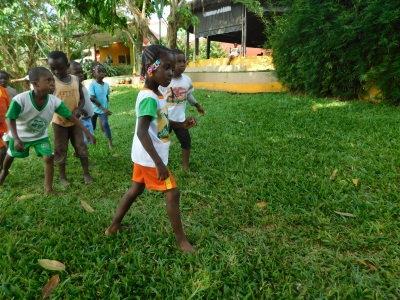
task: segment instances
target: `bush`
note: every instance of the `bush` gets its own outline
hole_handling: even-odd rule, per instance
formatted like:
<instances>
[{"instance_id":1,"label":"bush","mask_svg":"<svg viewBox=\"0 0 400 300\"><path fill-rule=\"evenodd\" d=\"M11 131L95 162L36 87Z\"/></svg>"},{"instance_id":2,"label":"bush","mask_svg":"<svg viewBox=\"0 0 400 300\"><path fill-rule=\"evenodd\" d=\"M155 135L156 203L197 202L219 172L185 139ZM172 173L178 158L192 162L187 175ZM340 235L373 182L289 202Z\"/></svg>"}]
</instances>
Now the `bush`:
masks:
<instances>
[{"instance_id":1,"label":"bush","mask_svg":"<svg viewBox=\"0 0 400 300\"><path fill-rule=\"evenodd\" d=\"M133 70L133 66L131 65L122 65L118 66L114 66L114 67L119 73L119 75L127 75L132 76Z\"/></svg>"},{"instance_id":2,"label":"bush","mask_svg":"<svg viewBox=\"0 0 400 300\"><path fill-rule=\"evenodd\" d=\"M295 0L290 3L289 11L282 16L275 18L276 24L271 33L269 41L274 51L273 55L275 68L280 81L292 91L302 91L319 96L335 96L346 99L351 99L373 86L375 86L382 91L382 96L391 100L400 100L400 48L399 44L400 36L400 7L397 0L327 0L323 1L311 0Z\"/></svg>"},{"instance_id":3,"label":"bush","mask_svg":"<svg viewBox=\"0 0 400 300\"><path fill-rule=\"evenodd\" d=\"M93 77L91 70L92 67L95 62L93 60L87 59L83 62L82 66L85 77L85 79L92 79ZM101 62L96 62L104 66L106 73L106 77L111 77L120 75L119 71L113 66L109 64Z\"/></svg>"}]
</instances>

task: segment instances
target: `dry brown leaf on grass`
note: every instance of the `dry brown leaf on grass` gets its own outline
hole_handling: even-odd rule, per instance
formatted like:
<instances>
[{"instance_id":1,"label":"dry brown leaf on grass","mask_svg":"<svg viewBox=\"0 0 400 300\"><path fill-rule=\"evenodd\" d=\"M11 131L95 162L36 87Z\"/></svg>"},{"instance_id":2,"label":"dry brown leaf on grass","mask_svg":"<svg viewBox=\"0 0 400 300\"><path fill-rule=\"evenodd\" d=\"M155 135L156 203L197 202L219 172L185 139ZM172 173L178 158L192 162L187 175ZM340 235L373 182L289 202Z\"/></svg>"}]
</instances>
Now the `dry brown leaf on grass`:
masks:
<instances>
[{"instance_id":1,"label":"dry brown leaf on grass","mask_svg":"<svg viewBox=\"0 0 400 300\"><path fill-rule=\"evenodd\" d=\"M357 260L357 261L366 266L370 268L375 271L377 271L377 268L373 265L367 261L363 260Z\"/></svg>"},{"instance_id":2,"label":"dry brown leaf on grass","mask_svg":"<svg viewBox=\"0 0 400 300\"><path fill-rule=\"evenodd\" d=\"M112 154L113 157L119 157L119 154Z\"/></svg>"},{"instance_id":3,"label":"dry brown leaf on grass","mask_svg":"<svg viewBox=\"0 0 400 300\"><path fill-rule=\"evenodd\" d=\"M210 98L211 97L208 93L206 96L206 98Z\"/></svg>"},{"instance_id":4,"label":"dry brown leaf on grass","mask_svg":"<svg viewBox=\"0 0 400 300\"><path fill-rule=\"evenodd\" d=\"M194 112L194 110L189 110L190 112Z\"/></svg>"},{"instance_id":5,"label":"dry brown leaf on grass","mask_svg":"<svg viewBox=\"0 0 400 300\"><path fill-rule=\"evenodd\" d=\"M355 179L352 179L353 184L357 187L359 183L359 180L357 178L353 178Z\"/></svg>"},{"instance_id":6,"label":"dry brown leaf on grass","mask_svg":"<svg viewBox=\"0 0 400 300\"><path fill-rule=\"evenodd\" d=\"M44 299L50 296L55 289L58 285L59 281L59 274L56 274L51 278L43 288L42 293L42 299Z\"/></svg>"},{"instance_id":7,"label":"dry brown leaf on grass","mask_svg":"<svg viewBox=\"0 0 400 300\"><path fill-rule=\"evenodd\" d=\"M38 259L38 263L44 268L48 270L53 270L55 271L64 270L66 269L65 265L60 262L55 260L43 259Z\"/></svg>"},{"instance_id":8,"label":"dry brown leaf on grass","mask_svg":"<svg viewBox=\"0 0 400 300\"><path fill-rule=\"evenodd\" d=\"M338 170L339 169L335 169L330 177L330 180L334 180L336 177Z\"/></svg>"},{"instance_id":9,"label":"dry brown leaf on grass","mask_svg":"<svg viewBox=\"0 0 400 300\"><path fill-rule=\"evenodd\" d=\"M343 216L350 217L356 217L352 214L343 212L335 211L334 210L335 213Z\"/></svg>"},{"instance_id":10,"label":"dry brown leaf on grass","mask_svg":"<svg viewBox=\"0 0 400 300\"><path fill-rule=\"evenodd\" d=\"M313 106L311 109L312 111L316 111L317 110L317 106Z\"/></svg>"},{"instance_id":11,"label":"dry brown leaf on grass","mask_svg":"<svg viewBox=\"0 0 400 300\"><path fill-rule=\"evenodd\" d=\"M19 201L27 199L33 198L38 195L36 194L25 194L27 195L22 195L16 198L17 201Z\"/></svg>"},{"instance_id":12,"label":"dry brown leaf on grass","mask_svg":"<svg viewBox=\"0 0 400 300\"><path fill-rule=\"evenodd\" d=\"M256 205L261 208L265 207L267 204L266 202L258 202Z\"/></svg>"},{"instance_id":13,"label":"dry brown leaf on grass","mask_svg":"<svg viewBox=\"0 0 400 300\"><path fill-rule=\"evenodd\" d=\"M82 200L81 199L81 204L86 211L90 213L93 213L94 211L94 209L86 202Z\"/></svg>"},{"instance_id":14,"label":"dry brown leaf on grass","mask_svg":"<svg viewBox=\"0 0 400 300\"><path fill-rule=\"evenodd\" d=\"M242 121L238 121L242 124L244 124L246 123Z\"/></svg>"}]
</instances>

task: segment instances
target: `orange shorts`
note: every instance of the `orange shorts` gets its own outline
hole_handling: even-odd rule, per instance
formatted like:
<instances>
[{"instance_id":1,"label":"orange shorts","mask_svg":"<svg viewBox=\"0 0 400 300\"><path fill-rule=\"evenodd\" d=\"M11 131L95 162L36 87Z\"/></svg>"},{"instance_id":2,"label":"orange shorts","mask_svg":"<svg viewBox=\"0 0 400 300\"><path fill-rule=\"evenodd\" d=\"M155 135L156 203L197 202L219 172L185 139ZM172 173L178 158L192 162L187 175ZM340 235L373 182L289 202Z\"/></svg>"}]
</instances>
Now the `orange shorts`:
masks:
<instances>
[{"instance_id":1,"label":"orange shorts","mask_svg":"<svg viewBox=\"0 0 400 300\"><path fill-rule=\"evenodd\" d=\"M134 163L133 170L132 181L140 183L144 183L147 188L151 190L164 191L175 188L177 188L176 183L171 173L168 168L169 176L166 180L159 180L157 174L156 168L152 167L147 167Z\"/></svg>"}]
</instances>

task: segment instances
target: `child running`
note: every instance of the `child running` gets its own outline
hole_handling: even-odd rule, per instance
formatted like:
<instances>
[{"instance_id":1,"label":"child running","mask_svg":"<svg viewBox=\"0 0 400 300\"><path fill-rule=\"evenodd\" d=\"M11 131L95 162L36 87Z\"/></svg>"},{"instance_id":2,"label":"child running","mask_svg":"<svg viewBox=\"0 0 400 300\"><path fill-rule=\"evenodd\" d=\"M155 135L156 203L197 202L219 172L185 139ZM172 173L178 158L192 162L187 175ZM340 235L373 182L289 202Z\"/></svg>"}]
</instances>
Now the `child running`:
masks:
<instances>
[{"instance_id":1,"label":"child running","mask_svg":"<svg viewBox=\"0 0 400 300\"><path fill-rule=\"evenodd\" d=\"M66 163L68 148L68 142L70 141L75 150L75 156L79 158L81 162L85 184L91 184L93 180L89 172L88 153L87 147L84 141L82 130L72 122L68 120L56 113L53 118L52 123L54 134L54 162L58 164L60 176L60 182L65 185L69 185L70 183L66 176ZM55 90L54 95L63 101L69 109L77 118L81 117L85 101L82 89L82 85L77 77L68 74L69 63L65 53L60 51L52 51L48 57L48 62L51 71L55 77Z\"/></svg>"},{"instance_id":2,"label":"child running","mask_svg":"<svg viewBox=\"0 0 400 300\"><path fill-rule=\"evenodd\" d=\"M92 104L94 112L92 119L93 130L97 129L96 128L97 118L99 117L107 139L109 149L113 148L111 132L108 122L108 116L112 114L108 109L108 106L110 90L109 84L103 81L106 74L105 68L100 64L96 64L92 67L92 71L95 81L91 82L89 88L89 92L90 98L94 103ZM95 105L95 101L99 102L101 106L108 110L106 112Z\"/></svg>"},{"instance_id":3,"label":"child running","mask_svg":"<svg viewBox=\"0 0 400 300\"><path fill-rule=\"evenodd\" d=\"M13 99L10 107L6 115L9 120L10 130L9 129L10 140L9 147L4 162L4 167L0 177L0 186L4 183L14 159L15 158L24 158L29 156L29 148L34 147L37 154L43 156L45 164L45 194L60 194L53 189L54 159L49 138L47 134L47 128L55 112L74 124L86 133L89 139L94 143L96 141L94 137L71 112L65 104L55 96L51 95L55 89L55 83L54 78L50 71L42 67L38 67L30 70L29 75L30 80L35 90L25 92L18 95Z\"/></svg>"},{"instance_id":4,"label":"child running","mask_svg":"<svg viewBox=\"0 0 400 300\"><path fill-rule=\"evenodd\" d=\"M174 232L176 236L176 243L184 253L197 253L196 249L190 244L182 228L179 205L180 193L174 180L167 166L170 142L169 137L169 126L173 128L190 128L197 125L195 118L189 117L183 122L168 121L166 101L158 89L160 85L166 87L171 82L175 65L175 56L168 48L158 45L150 45L143 53L142 63L143 67L142 72L147 74L144 88L139 92L136 103L136 109L137 119L131 154L134 164L131 188L123 196L110 227L106 230L104 234L114 234L122 228L121 223L123 218L133 203L143 192L146 186L149 189L163 191L166 197L166 208Z\"/></svg>"},{"instance_id":5,"label":"child running","mask_svg":"<svg viewBox=\"0 0 400 300\"><path fill-rule=\"evenodd\" d=\"M7 91L4 87L0 85L0 170L2 169L7 150L7 146L3 141L3 135L7 133L6 113L10 105L10 100Z\"/></svg>"},{"instance_id":6,"label":"child running","mask_svg":"<svg viewBox=\"0 0 400 300\"><path fill-rule=\"evenodd\" d=\"M195 99L192 94L194 90L191 79L183 73L186 67L186 62L184 53L178 49L171 50L175 54L176 62L175 69L172 81L167 88L160 86L160 90L163 94L167 94L168 119L177 122L182 122L185 120L186 102L189 102L191 105L196 107L199 115L204 115L204 109ZM189 160L191 145L191 138L188 130L184 128L175 128L169 130L174 131L181 145L182 151L182 171L189 171Z\"/></svg>"}]
</instances>

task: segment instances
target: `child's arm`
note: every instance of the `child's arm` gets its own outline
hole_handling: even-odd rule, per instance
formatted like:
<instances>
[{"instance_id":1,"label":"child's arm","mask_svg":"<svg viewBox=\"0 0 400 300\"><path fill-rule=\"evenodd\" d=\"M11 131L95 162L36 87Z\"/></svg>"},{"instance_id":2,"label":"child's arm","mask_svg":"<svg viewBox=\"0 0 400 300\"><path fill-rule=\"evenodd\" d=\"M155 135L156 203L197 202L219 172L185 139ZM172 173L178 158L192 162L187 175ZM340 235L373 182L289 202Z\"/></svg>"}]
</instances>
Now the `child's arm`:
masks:
<instances>
[{"instance_id":1,"label":"child's arm","mask_svg":"<svg viewBox=\"0 0 400 300\"><path fill-rule=\"evenodd\" d=\"M201 115L201 116L205 114L205 112L201 105L197 102L192 93L188 93L187 98L187 100L191 105L196 107L198 111L199 115Z\"/></svg>"},{"instance_id":2,"label":"child's arm","mask_svg":"<svg viewBox=\"0 0 400 300\"><path fill-rule=\"evenodd\" d=\"M73 112L74 115L78 118L80 118L82 114L82 112L85 102L84 96L82 88L82 83L79 83L79 94L80 98L79 101L78 106Z\"/></svg>"},{"instance_id":3,"label":"child's arm","mask_svg":"<svg viewBox=\"0 0 400 300\"><path fill-rule=\"evenodd\" d=\"M19 152L21 152L25 151L24 143L21 141L18 135L16 125L16 120L14 119L8 119L8 125L12 134L12 135L14 142L14 149Z\"/></svg>"},{"instance_id":4,"label":"child's arm","mask_svg":"<svg viewBox=\"0 0 400 300\"><path fill-rule=\"evenodd\" d=\"M87 139L93 144L96 144L96 139L87 129L81 122L78 118L73 115L72 115L66 119L74 123L74 125L78 126L86 135Z\"/></svg>"},{"instance_id":5,"label":"child's arm","mask_svg":"<svg viewBox=\"0 0 400 300\"><path fill-rule=\"evenodd\" d=\"M169 177L169 173L167 168L164 164L162 160L155 149L149 134L148 132L151 121L151 116L143 116L138 118L137 131L137 135L142 145L146 151L152 159L154 161L159 181L160 180L165 180Z\"/></svg>"},{"instance_id":6,"label":"child's arm","mask_svg":"<svg viewBox=\"0 0 400 300\"><path fill-rule=\"evenodd\" d=\"M96 96L92 95L90 95L90 99L92 103L93 103L107 115L112 115L112 112L107 109L101 106L103 105L99 104L101 103L97 101ZM108 100L108 95L107 97L107 102Z\"/></svg>"},{"instance_id":7,"label":"child's arm","mask_svg":"<svg viewBox=\"0 0 400 300\"><path fill-rule=\"evenodd\" d=\"M189 116L185 121L181 122L177 122L175 121L169 120L169 124L170 128L177 129L183 128L185 129L189 129L194 126L198 126L197 120L192 116Z\"/></svg>"}]
</instances>

